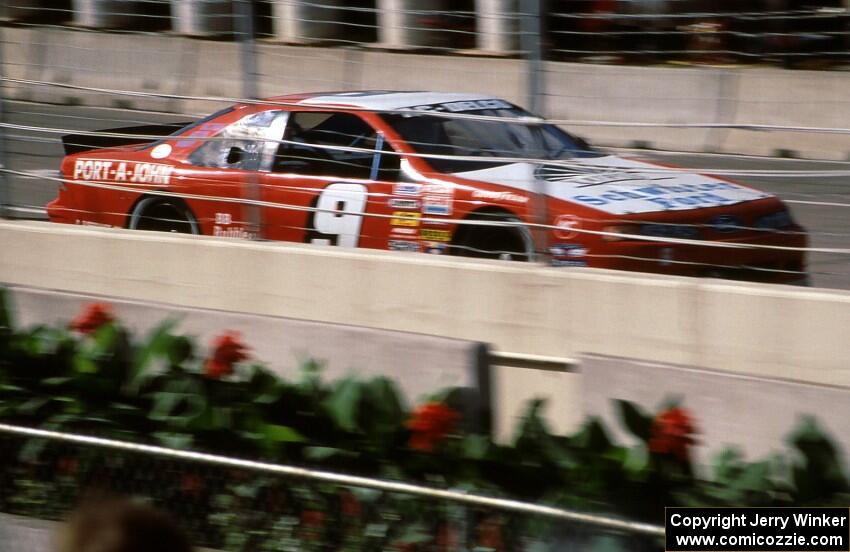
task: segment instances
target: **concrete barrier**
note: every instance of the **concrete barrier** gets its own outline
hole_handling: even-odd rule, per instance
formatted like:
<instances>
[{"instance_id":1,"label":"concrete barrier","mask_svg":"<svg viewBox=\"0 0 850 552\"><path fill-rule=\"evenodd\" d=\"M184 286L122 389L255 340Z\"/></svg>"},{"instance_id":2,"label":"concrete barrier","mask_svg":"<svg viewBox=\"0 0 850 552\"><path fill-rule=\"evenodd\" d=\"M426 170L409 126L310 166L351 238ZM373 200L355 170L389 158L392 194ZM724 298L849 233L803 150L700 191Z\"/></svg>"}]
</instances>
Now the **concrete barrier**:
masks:
<instances>
[{"instance_id":1,"label":"concrete barrier","mask_svg":"<svg viewBox=\"0 0 850 552\"><path fill-rule=\"evenodd\" d=\"M380 251L348 250L279 243L255 243L224 239L5 221L0 223L0 282L83 293L115 295L143 302L149 301L444 336L489 343L496 350L570 358L582 353L596 353L850 387L850 292L752 284L588 269L565 269L484 260L454 259ZM580 418L578 380L576 374L549 374L499 368L494 375L494 401L514 406L499 414L498 429L503 435L523 398L538 394L549 396L567 414L555 428L568 429Z\"/></svg>"},{"instance_id":2,"label":"concrete barrier","mask_svg":"<svg viewBox=\"0 0 850 552\"><path fill-rule=\"evenodd\" d=\"M693 414L700 433L697 459L705 464L724 447L734 445L750 460L764 458L772 454L787 451L787 438L804 416L814 416L820 425L833 439L844 456L850 451L850 388L815 384L762 376L751 376L698 368L595 355L583 355L580 362L583 414L601 417L617 440L628 443L636 442L635 438L624 431L610 399L630 400L642 406L650 413L656 412L663 401L675 397Z\"/></svg>"},{"instance_id":3,"label":"concrete barrier","mask_svg":"<svg viewBox=\"0 0 850 552\"><path fill-rule=\"evenodd\" d=\"M17 327L27 327L39 324L66 325L87 303L108 302L122 323L137 336L145 335L169 317L177 321L176 332L194 337L202 352L214 338L226 330L239 331L250 350L251 358L261 362L274 372L291 380L297 378L303 361L314 360L323 365L323 378L333 380L352 374L364 377L387 376L396 382L410 405L435 392L452 387L470 389L465 406L468 410L466 418L478 429L489 429L491 414L487 347L482 343L452 338L291 319L286 318L185 307L153 302L140 302L112 296L65 292L12 285L9 296Z\"/></svg>"},{"instance_id":4,"label":"concrete barrier","mask_svg":"<svg viewBox=\"0 0 850 552\"><path fill-rule=\"evenodd\" d=\"M13 47L4 49L3 72L13 78L21 78L77 87L106 89L106 92L49 86L15 86L6 97L31 101L77 105L120 107L143 110L178 111L184 106L174 98L149 96L131 96L108 92L113 89L164 95L185 93L185 82L194 80L195 62L195 42L181 37L170 37L164 42L160 36L152 34L133 36L131 41L121 34L72 31L63 28L3 28L4 41L9 42Z\"/></svg>"},{"instance_id":5,"label":"concrete barrier","mask_svg":"<svg viewBox=\"0 0 850 552\"><path fill-rule=\"evenodd\" d=\"M55 549L57 533L60 527L60 523L6 514L0 514L0 552L17 552L23 550L34 552L48 552Z\"/></svg>"},{"instance_id":6,"label":"concrete barrier","mask_svg":"<svg viewBox=\"0 0 850 552\"><path fill-rule=\"evenodd\" d=\"M761 68L630 67L550 62L545 64L544 115L553 118L675 124L710 123L760 124L803 127L850 128L850 72L801 71ZM85 86L202 96L240 97L242 76L238 43L190 40L179 36L113 34L37 28L4 28L4 74ZM405 89L486 92L526 105L526 64L523 60L408 54L339 48L299 47L269 43L259 45L259 89L263 95L326 90L375 89ZM844 160L850 158L850 135L809 132L759 132L731 129L575 126L571 129L602 146L635 146L663 149L768 155L779 153L811 158ZM190 102L86 93L51 87L18 87L10 94L15 98L62 103L77 103L198 113L221 107L221 102Z\"/></svg>"}]
</instances>

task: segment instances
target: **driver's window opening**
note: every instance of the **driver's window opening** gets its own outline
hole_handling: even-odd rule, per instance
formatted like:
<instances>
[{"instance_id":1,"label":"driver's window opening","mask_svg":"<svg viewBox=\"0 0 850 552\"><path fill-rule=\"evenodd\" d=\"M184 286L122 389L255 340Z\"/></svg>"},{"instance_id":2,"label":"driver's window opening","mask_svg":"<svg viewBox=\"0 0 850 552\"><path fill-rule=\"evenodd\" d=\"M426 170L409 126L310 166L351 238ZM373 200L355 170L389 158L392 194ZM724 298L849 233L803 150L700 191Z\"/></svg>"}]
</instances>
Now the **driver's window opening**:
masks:
<instances>
[{"instance_id":1,"label":"driver's window opening","mask_svg":"<svg viewBox=\"0 0 850 552\"><path fill-rule=\"evenodd\" d=\"M205 137L215 136L214 140L203 141L189 156L189 162L194 165L204 167L252 170L268 170L274 152L282 132L287 113L280 110L271 110L249 114L225 126L209 123L209 130L202 126L198 127ZM192 143L191 139L187 137L184 142Z\"/></svg>"},{"instance_id":2,"label":"driver's window opening","mask_svg":"<svg viewBox=\"0 0 850 552\"><path fill-rule=\"evenodd\" d=\"M395 156L378 154L389 148L371 126L358 116L345 113L313 112L295 112L290 115L282 141L276 152L272 171L317 176L326 176L374 180L387 178L392 168L390 159L385 163L383 158Z\"/></svg>"}]
</instances>

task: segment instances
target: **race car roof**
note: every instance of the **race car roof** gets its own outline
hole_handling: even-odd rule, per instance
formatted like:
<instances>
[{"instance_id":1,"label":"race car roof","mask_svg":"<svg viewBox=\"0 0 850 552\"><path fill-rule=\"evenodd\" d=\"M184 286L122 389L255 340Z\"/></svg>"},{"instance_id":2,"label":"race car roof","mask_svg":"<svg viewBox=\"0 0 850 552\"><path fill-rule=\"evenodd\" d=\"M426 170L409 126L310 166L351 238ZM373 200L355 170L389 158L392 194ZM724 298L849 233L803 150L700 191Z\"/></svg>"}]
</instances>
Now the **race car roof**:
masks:
<instances>
[{"instance_id":1,"label":"race car roof","mask_svg":"<svg viewBox=\"0 0 850 552\"><path fill-rule=\"evenodd\" d=\"M318 106L348 106L372 110L395 110L431 104L439 104L451 102L486 100L496 100L492 95L462 93L434 92L416 91L350 91L318 94L306 97L301 97L297 102L298 104ZM275 100L285 100L282 97Z\"/></svg>"}]
</instances>

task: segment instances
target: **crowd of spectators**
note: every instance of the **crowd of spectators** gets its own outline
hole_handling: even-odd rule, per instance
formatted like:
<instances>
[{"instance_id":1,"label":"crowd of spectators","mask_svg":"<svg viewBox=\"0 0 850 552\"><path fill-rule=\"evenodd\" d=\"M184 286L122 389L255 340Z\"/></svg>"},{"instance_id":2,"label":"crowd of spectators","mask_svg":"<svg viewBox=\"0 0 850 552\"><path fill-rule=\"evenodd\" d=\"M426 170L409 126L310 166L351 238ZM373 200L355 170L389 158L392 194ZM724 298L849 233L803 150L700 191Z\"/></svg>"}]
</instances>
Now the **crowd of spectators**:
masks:
<instances>
[{"instance_id":1,"label":"crowd of spectators","mask_svg":"<svg viewBox=\"0 0 850 552\"><path fill-rule=\"evenodd\" d=\"M614 62L669 60L700 63L777 63L789 67L823 67L849 63L850 44L850 0L548 0L546 10L546 46L552 57L563 59L591 59Z\"/></svg>"},{"instance_id":2,"label":"crowd of spectators","mask_svg":"<svg viewBox=\"0 0 850 552\"><path fill-rule=\"evenodd\" d=\"M544 56L548 59L618 63L669 61L687 63L771 63L788 67L821 68L850 65L850 0L515 0L501 5L519 15L529 8L529 1L540 1ZM410 0L399 5L417 14L408 24L433 35L426 41L430 48L441 51L475 50L481 4L473 0ZM379 42L380 4L379 0L347 0L324 3L318 0L304 0L314 7L304 17L317 18L335 28L323 40L347 44ZM126 20L131 29L142 31L166 31L172 28L172 0L137 0L145 8ZM274 39L274 21L273 0L252 0L253 27L257 37ZM51 0L51 8L30 12L29 19L36 23L68 24L73 10L72 0Z\"/></svg>"}]
</instances>

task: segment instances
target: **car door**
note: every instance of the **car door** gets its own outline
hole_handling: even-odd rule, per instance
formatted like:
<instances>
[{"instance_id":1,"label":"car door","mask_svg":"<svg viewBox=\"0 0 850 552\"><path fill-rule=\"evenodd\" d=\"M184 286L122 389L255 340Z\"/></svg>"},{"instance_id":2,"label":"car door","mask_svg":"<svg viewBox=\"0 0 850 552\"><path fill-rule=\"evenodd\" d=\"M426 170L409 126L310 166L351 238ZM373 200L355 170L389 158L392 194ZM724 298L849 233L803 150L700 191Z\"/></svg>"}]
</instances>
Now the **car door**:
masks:
<instances>
[{"instance_id":1,"label":"car door","mask_svg":"<svg viewBox=\"0 0 850 552\"><path fill-rule=\"evenodd\" d=\"M274 155L283 133L283 129L288 113L282 110L262 110L245 113L236 112L231 116L234 120L216 123L217 127L210 134L213 139L203 141L187 156L187 163L181 173L181 186L185 191L198 196L214 196L217 200L190 199L189 203L198 220L204 234L251 239L262 236L261 215L257 202L261 197L262 171L271 167ZM195 136L182 140L188 143L197 140Z\"/></svg>"},{"instance_id":2,"label":"car door","mask_svg":"<svg viewBox=\"0 0 850 552\"><path fill-rule=\"evenodd\" d=\"M393 211L388 202L398 165L398 157L390 154L382 135L358 114L326 110L290 111L283 139L277 148L270 171L262 174L263 221L266 238L346 247L387 248Z\"/></svg>"}]
</instances>

